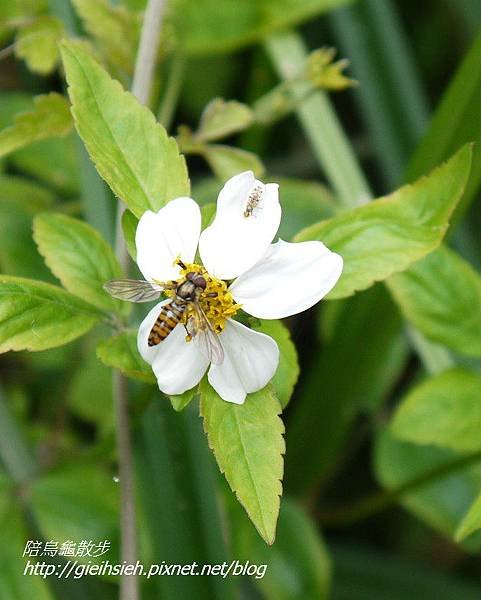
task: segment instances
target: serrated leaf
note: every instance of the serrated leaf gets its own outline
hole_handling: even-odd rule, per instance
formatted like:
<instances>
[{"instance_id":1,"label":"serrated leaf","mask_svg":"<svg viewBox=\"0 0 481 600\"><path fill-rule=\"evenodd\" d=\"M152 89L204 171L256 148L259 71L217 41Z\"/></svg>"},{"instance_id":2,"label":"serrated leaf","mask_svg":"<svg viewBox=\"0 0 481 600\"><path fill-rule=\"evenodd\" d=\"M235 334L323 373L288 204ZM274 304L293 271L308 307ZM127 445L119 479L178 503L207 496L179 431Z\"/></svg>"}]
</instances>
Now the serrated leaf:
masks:
<instances>
[{"instance_id":1,"label":"serrated leaf","mask_svg":"<svg viewBox=\"0 0 481 600\"><path fill-rule=\"evenodd\" d=\"M278 399L283 409L287 405L292 394L300 372L297 356L296 348L291 339L290 333L287 327L279 320L264 320L252 328L272 337L276 341L279 348L280 355L278 368L270 383L274 388Z\"/></svg>"},{"instance_id":2,"label":"serrated leaf","mask_svg":"<svg viewBox=\"0 0 481 600\"><path fill-rule=\"evenodd\" d=\"M253 153L239 148L223 145L216 144L207 146L203 149L203 155L214 173L223 183L233 176L241 172L248 170L252 170L256 177L261 177L265 170L264 166L258 156Z\"/></svg>"},{"instance_id":3,"label":"serrated leaf","mask_svg":"<svg viewBox=\"0 0 481 600\"><path fill-rule=\"evenodd\" d=\"M214 98L207 106L202 114L198 130L195 135L196 139L203 142L211 142L223 138L240 131L250 126L253 122L253 114L251 109L246 105L234 100L226 101L221 98Z\"/></svg>"},{"instance_id":4,"label":"serrated leaf","mask_svg":"<svg viewBox=\"0 0 481 600\"><path fill-rule=\"evenodd\" d=\"M37 96L32 110L27 112L19 113L15 118L14 124L0 132L0 157L4 156L34 142L52 137L66 135L72 128L73 124L68 103L65 97L57 93L53 92L46 95Z\"/></svg>"},{"instance_id":5,"label":"serrated leaf","mask_svg":"<svg viewBox=\"0 0 481 600\"><path fill-rule=\"evenodd\" d=\"M73 42L62 42L62 53L72 104L72 110L77 128L97 169L116 195L123 200L131 211L139 218L148 208L157 211L168 201L180 196L189 196L190 185L184 157L180 155L177 144L155 120L154 115L137 101L133 95L123 90L119 82L113 80L82 46Z\"/></svg>"},{"instance_id":6,"label":"serrated leaf","mask_svg":"<svg viewBox=\"0 0 481 600\"><path fill-rule=\"evenodd\" d=\"M442 246L406 271L395 275L388 280L388 285L406 319L429 338L445 345L461 353L481 357L481 276L460 256L445 246Z\"/></svg>"},{"instance_id":7,"label":"serrated leaf","mask_svg":"<svg viewBox=\"0 0 481 600\"><path fill-rule=\"evenodd\" d=\"M107 366L118 369L126 376L148 383L155 383L156 380L150 365L143 360L137 349L137 330L126 330L99 343L97 347L97 356Z\"/></svg>"},{"instance_id":8,"label":"serrated leaf","mask_svg":"<svg viewBox=\"0 0 481 600\"><path fill-rule=\"evenodd\" d=\"M122 274L121 268L114 254L112 249L96 230L86 223L63 214L44 213L36 217L34 221L34 239L47 265L67 290L99 308L104 310L125 313L128 308L127 304L111 297L103 288L103 284L112 279L120 278Z\"/></svg>"},{"instance_id":9,"label":"serrated leaf","mask_svg":"<svg viewBox=\"0 0 481 600\"><path fill-rule=\"evenodd\" d=\"M447 229L449 218L462 194L470 171L471 147L467 145L462 148L448 161L414 184L405 186L390 195L358 208L347 211L329 220L308 227L295 236L294 241L321 240L332 250L339 253L344 258L344 268L340 279L328 297L332 299L350 296L356 291L366 289L375 282L383 280L394 273L402 271L434 249L439 245Z\"/></svg>"},{"instance_id":10,"label":"serrated leaf","mask_svg":"<svg viewBox=\"0 0 481 600\"><path fill-rule=\"evenodd\" d=\"M102 314L93 306L58 287L46 283L18 277L0 275L0 352L11 350L23 350L38 351L63 345L83 335L102 318Z\"/></svg>"},{"instance_id":11,"label":"serrated leaf","mask_svg":"<svg viewBox=\"0 0 481 600\"><path fill-rule=\"evenodd\" d=\"M106 0L73 0L74 7L81 19L86 30L95 41L98 48L109 61L114 66L129 73L133 72L134 60L137 49L140 32L141 19L139 14L134 13L121 6L114 6Z\"/></svg>"},{"instance_id":12,"label":"serrated leaf","mask_svg":"<svg viewBox=\"0 0 481 600\"><path fill-rule=\"evenodd\" d=\"M190 54L206 54L226 52L254 43L277 30L293 26L337 7L347 4L350 0L272 0L233 2L229 0L203 0L199 3L188 0L175 0L170 15L184 51Z\"/></svg>"},{"instance_id":13,"label":"serrated leaf","mask_svg":"<svg viewBox=\"0 0 481 600\"><path fill-rule=\"evenodd\" d=\"M463 452L481 451L481 375L461 368L455 368L430 378L416 386L409 392L397 409L391 425L391 431L397 438L420 444L432 444Z\"/></svg>"},{"instance_id":14,"label":"serrated leaf","mask_svg":"<svg viewBox=\"0 0 481 600\"><path fill-rule=\"evenodd\" d=\"M17 57L24 60L30 70L41 75L47 75L55 69L59 61L59 56L58 43L64 33L62 21L54 16L42 16L24 25L18 32L15 41L15 53Z\"/></svg>"},{"instance_id":15,"label":"serrated leaf","mask_svg":"<svg viewBox=\"0 0 481 600\"><path fill-rule=\"evenodd\" d=\"M481 528L481 495L479 495L472 504L466 514L461 521L455 533L455 539L459 542L463 540Z\"/></svg>"},{"instance_id":16,"label":"serrated leaf","mask_svg":"<svg viewBox=\"0 0 481 600\"><path fill-rule=\"evenodd\" d=\"M286 450L283 437L284 427L280 417L281 409L278 401L269 387L247 396L244 405L238 405L223 401L206 380L200 383L200 411L204 421L204 429L208 437L209 445L213 451L220 469L262 538L270 545L274 542L282 489L283 461L282 456Z\"/></svg>"}]
</instances>

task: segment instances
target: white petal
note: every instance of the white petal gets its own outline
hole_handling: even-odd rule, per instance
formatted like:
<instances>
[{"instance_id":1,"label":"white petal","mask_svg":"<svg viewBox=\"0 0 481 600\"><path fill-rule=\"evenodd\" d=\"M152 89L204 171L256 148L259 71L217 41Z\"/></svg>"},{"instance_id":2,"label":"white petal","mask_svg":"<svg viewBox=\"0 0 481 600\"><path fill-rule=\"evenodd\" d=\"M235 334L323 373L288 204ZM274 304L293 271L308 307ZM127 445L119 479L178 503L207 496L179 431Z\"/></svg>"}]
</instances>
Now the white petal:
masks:
<instances>
[{"instance_id":1,"label":"white petal","mask_svg":"<svg viewBox=\"0 0 481 600\"><path fill-rule=\"evenodd\" d=\"M209 383L225 401L240 404L244 402L247 393L251 393L263 388L273 377L278 366L279 358L279 350L277 344L270 336L254 331L235 321L229 319L220 337L224 350L224 362L220 365L212 364L208 374Z\"/></svg>"},{"instance_id":2,"label":"white petal","mask_svg":"<svg viewBox=\"0 0 481 600\"><path fill-rule=\"evenodd\" d=\"M201 235L199 243L199 251L204 265L211 274L221 279L231 279L241 274L252 266L265 254L279 227L281 216L277 184L264 184L256 179L251 171L247 171L228 180L219 194L216 215L214 221ZM246 217L245 213L250 195L255 188L259 188L260 192L258 204L252 209L254 213Z\"/></svg>"},{"instance_id":3,"label":"white petal","mask_svg":"<svg viewBox=\"0 0 481 600\"><path fill-rule=\"evenodd\" d=\"M304 311L314 305L334 287L342 272L343 261L341 256L331 251L321 242L315 241L296 243L288 243L281 240L275 244L271 245L268 252L258 264L234 281L230 288L234 298L246 312L259 318L273 319L282 318Z\"/></svg>"},{"instance_id":4,"label":"white petal","mask_svg":"<svg viewBox=\"0 0 481 600\"><path fill-rule=\"evenodd\" d=\"M186 334L184 328L178 324L165 340L153 347L148 347L148 337L162 306L171 301L167 300L156 305L148 314L140 326L137 341L140 354L151 365L158 382L159 389L166 394L180 394L192 388L200 381L207 369L209 361L204 357L195 344L185 341Z\"/></svg>"},{"instance_id":5,"label":"white petal","mask_svg":"<svg viewBox=\"0 0 481 600\"><path fill-rule=\"evenodd\" d=\"M145 279L150 280L166 281L178 278L179 274L179 268L173 264L178 256L185 262L193 262L195 255L201 228L201 215L199 207L191 198L182 197L171 201L156 213L148 210L143 214L139 222L136 233L137 263Z\"/></svg>"}]
</instances>

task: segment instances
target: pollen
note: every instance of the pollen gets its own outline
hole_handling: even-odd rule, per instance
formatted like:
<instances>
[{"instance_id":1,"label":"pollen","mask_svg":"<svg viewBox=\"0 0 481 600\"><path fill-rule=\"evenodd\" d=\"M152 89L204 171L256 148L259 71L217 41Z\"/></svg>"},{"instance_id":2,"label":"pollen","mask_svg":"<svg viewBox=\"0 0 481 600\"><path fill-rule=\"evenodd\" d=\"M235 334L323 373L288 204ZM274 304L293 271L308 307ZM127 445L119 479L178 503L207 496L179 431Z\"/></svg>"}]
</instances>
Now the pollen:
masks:
<instances>
[{"instance_id":1,"label":"pollen","mask_svg":"<svg viewBox=\"0 0 481 600\"><path fill-rule=\"evenodd\" d=\"M236 303L228 289L226 282L210 275L203 266L195 263L182 263L181 268L181 275L183 280L188 273L194 272L201 274L204 278L206 282L206 288L200 294L198 298L199 304L208 320L216 333L220 333L224 330L227 319L234 317L241 308L241 305ZM190 315L191 310L186 310L186 321Z\"/></svg>"}]
</instances>

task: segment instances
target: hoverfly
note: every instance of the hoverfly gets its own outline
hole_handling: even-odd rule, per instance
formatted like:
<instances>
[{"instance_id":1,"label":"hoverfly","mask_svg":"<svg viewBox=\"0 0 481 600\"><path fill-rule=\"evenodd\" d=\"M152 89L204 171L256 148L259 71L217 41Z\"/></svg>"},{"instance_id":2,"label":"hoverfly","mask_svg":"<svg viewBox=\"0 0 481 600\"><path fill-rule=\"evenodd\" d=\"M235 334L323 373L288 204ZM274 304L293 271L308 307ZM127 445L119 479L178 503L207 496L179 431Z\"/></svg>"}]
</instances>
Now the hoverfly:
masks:
<instances>
[{"instance_id":1,"label":"hoverfly","mask_svg":"<svg viewBox=\"0 0 481 600\"><path fill-rule=\"evenodd\" d=\"M164 290L173 290L175 294L171 301L162 306L158 316L148 336L148 343L149 347L155 346L164 341L177 325L182 322L187 308L191 309L192 314L184 326L189 336L198 346L201 352L214 364L221 364L224 359L224 351L216 333L206 316L199 302L199 296L205 289L207 284L205 278L198 272L188 272L182 282L152 283L146 280L124 279L111 280L104 285L104 289L115 298L139 303L152 301L158 299Z\"/></svg>"},{"instance_id":2,"label":"hoverfly","mask_svg":"<svg viewBox=\"0 0 481 600\"><path fill-rule=\"evenodd\" d=\"M262 198L263 192L263 188L260 186L255 186L249 194L247 199L247 203L243 215L246 219L247 218L254 215L254 210L259 204Z\"/></svg>"}]
</instances>

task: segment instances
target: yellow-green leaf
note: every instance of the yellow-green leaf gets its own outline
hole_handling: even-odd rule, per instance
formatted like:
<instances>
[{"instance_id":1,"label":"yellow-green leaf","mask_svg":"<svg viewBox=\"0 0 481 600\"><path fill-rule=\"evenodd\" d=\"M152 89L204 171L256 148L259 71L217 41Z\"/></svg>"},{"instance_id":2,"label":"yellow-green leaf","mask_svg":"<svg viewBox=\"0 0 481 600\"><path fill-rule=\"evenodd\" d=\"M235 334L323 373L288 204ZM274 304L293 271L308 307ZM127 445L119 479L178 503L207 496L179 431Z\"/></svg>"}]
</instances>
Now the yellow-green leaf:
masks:
<instances>
[{"instance_id":1,"label":"yellow-green leaf","mask_svg":"<svg viewBox=\"0 0 481 600\"><path fill-rule=\"evenodd\" d=\"M206 146L203 152L203 154L215 175L223 182L235 175L246 170L252 170L256 177L261 177L265 171L264 166L258 156L251 152L239 148L218 144Z\"/></svg>"},{"instance_id":2,"label":"yellow-green leaf","mask_svg":"<svg viewBox=\"0 0 481 600\"><path fill-rule=\"evenodd\" d=\"M0 275L0 353L12 350L24 350L38 351L63 345L83 335L102 318L102 314L95 307L58 287L46 283L18 277Z\"/></svg>"},{"instance_id":3,"label":"yellow-green leaf","mask_svg":"<svg viewBox=\"0 0 481 600\"><path fill-rule=\"evenodd\" d=\"M46 95L37 96L32 110L27 112L19 113L15 118L14 124L0 132L0 158L18 149L37 141L53 137L66 135L72 129L73 123L68 102L62 95L53 92Z\"/></svg>"},{"instance_id":4,"label":"yellow-green leaf","mask_svg":"<svg viewBox=\"0 0 481 600\"><path fill-rule=\"evenodd\" d=\"M303 230L295 237L295 241L320 240L344 258L344 268L340 280L328 297L333 299L350 296L356 291L366 289L375 282L383 280L394 273L402 271L434 249L439 245L447 229L450 217L463 192L469 174L471 161L471 147L467 144L448 161L414 184L405 186L388 196L358 208L347 211L329 220L315 224Z\"/></svg>"},{"instance_id":5,"label":"yellow-green leaf","mask_svg":"<svg viewBox=\"0 0 481 600\"><path fill-rule=\"evenodd\" d=\"M251 125L253 121L253 115L252 111L248 106L237 101L226 101L221 98L214 98L206 107L202 115L198 129L195 135L196 139L203 142L207 142L214 141L243 130Z\"/></svg>"},{"instance_id":6,"label":"yellow-green leaf","mask_svg":"<svg viewBox=\"0 0 481 600\"><path fill-rule=\"evenodd\" d=\"M391 430L394 435L404 440L420 444L432 444L465 452L481 450L481 375L465 369L457 368L442 373L426 380L412 389L398 408L391 425Z\"/></svg>"},{"instance_id":7,"label":"yellow-green leaf","mask_svg":"<svg viewBox=\"0 0 481 600\"><path fill-rule=\"evenodd\" d=\"M139 14L132 12L121 6L114 6L106 0L73 0L73 4L84 25L85 29L95 41L98 48L112 65L128 73L132 73L139 39L141 19Z\"/></svg>"},{"instance_id":8,"label":"yellow-green leaf","mask_svg":"<svg viewBox=\"0 0 481 600\"><path fill-rule=\"evenodd\" d=\"M405 318L429 338L464 354L481 357L481 276L467 261L445 246L442 246L405 271L395 275L388 280L388 285Z\"/></svg>"},{"instance_id":9,"label":"yellow-green leaf","mask_svg":"<svg viewBox=\"0 0 481 600\"><path fill-rule=\"evenodd\" d=\"M102 68L80 43L62 42L62 53L72 104L72 110L77 128L97 169L118 197L122 199L134 214L139 217L148 209L159 210L166 202L177 197L190 195L190 184L184 158L179 152L176 141L168 136L164 128L156 122L153 114L143 106Z\"/></svg>"},{"instance_id":10,"label":"yellow-green leaf","mask_svg":"<svg viewBox=\"0 0 481 600\"><path fill-rule=\"evenodd\" d=\"M36 217L34 221L34 238L40 252L45 259L46 264L67 290L103 310L125 313L129 307L128 303L113 299L103 288L103 284L112 279L121 278L122 271L112 249L97 231L86 223L63 214L44 213Z\"/></svg>"},{"instance_id":11,"label":"yellow-green leaf","mask_svg":"<svg viewBox=\"0 0 481 600\"><path fill-rule=\"evenodd\" d=\"M137 330L126 330L99 343L97 347L97 356L107 366L118 369L126 376L148 383L153 383L156 381L150 365L143 360L137 349Z\"/></svg>"},{"instance_id":12,"label":"yellow-green leaf","mask_svg":"<svg viewBox=\"0 0 481 600\"><path fill-rule=\"evenodd\" d=\"M17 34L15 44L15 53L17 57L23 59L31 71L38 73L42 75L47 75L55 69L59 61L59 56L58 43L63 35L64 31L62 22L58 18L51 16L41 16L20 28Z\"/></svg>"},{"instance_id":13,"label":"yellow-green leaf","mask_svg":"<svg viewBox=\"0 0 481 600\"><path fill-rule=\"evenodd\" d=\"M243 405L238 405L223 401L206 380L200 383L200 409L210 446L213 451L220 469L261 536L269 545L274 542L282 491L283 461L282 456L286 450L283 437L284 427L280 418L281 408L271 389L267 387L253 394L248 395Z\"/></svg>"}]
</instances>

